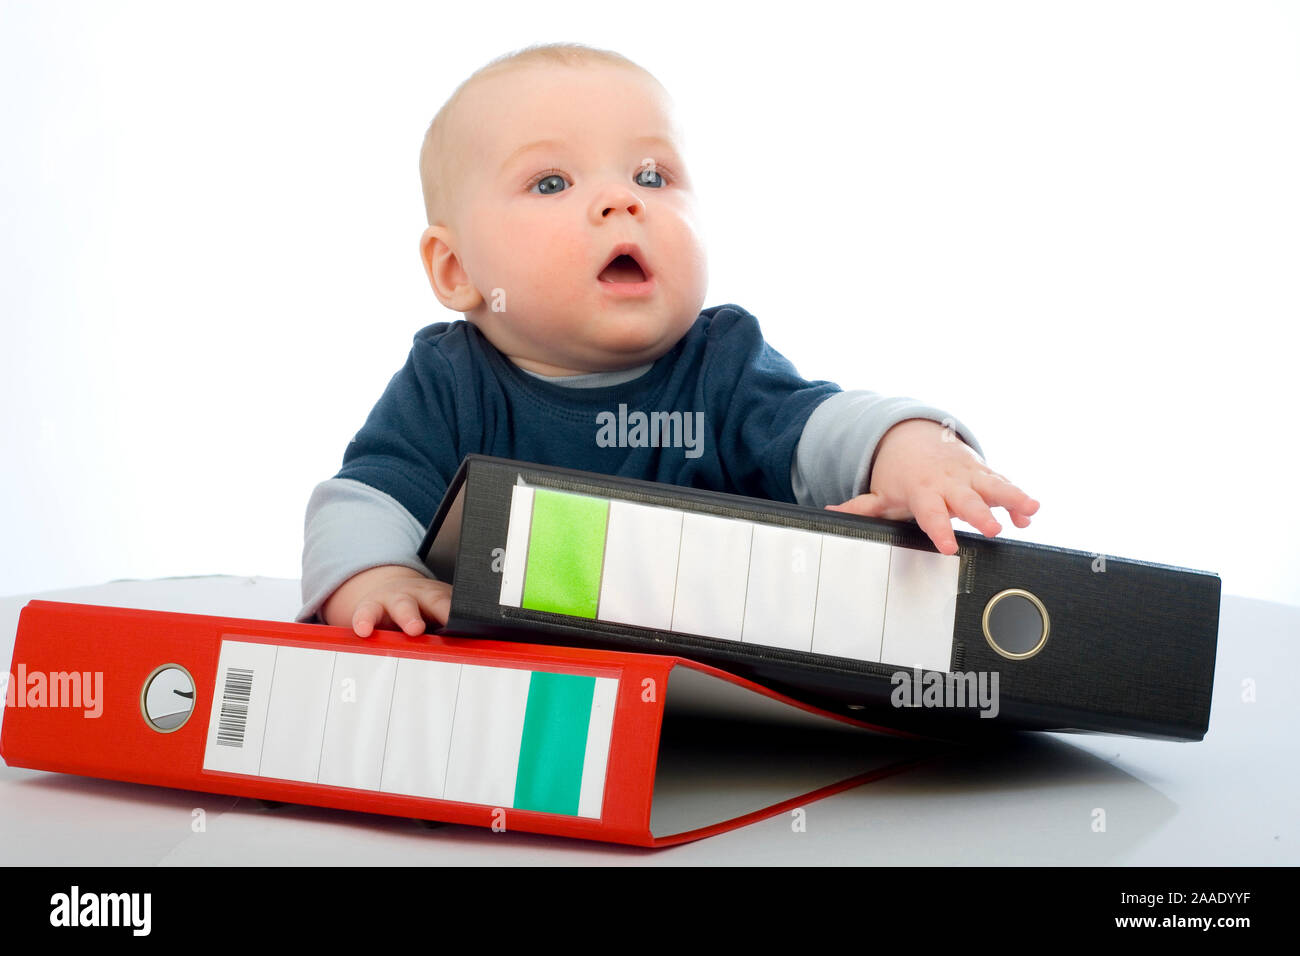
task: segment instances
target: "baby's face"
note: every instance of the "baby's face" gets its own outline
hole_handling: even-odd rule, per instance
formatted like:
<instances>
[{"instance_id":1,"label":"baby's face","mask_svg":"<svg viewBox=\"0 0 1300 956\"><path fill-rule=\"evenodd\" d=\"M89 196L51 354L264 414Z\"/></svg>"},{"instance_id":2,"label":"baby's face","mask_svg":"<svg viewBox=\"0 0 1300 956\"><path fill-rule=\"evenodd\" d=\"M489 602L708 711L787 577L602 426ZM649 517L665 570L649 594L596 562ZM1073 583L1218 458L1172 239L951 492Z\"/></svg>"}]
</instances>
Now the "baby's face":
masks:
<instances>
[{"instance_id":1,"label":"baby's face","mask_svg":"<svg viewBox=\"0 0 1300 956\"><path fill-rule=\"evenodd\" d=\"M520 366L551 376L625 368L661 357L690 329L702 306L707 285L706 260L696 202L680 151L670 104L656 84L633 69L604 66L526 68L487 78L464 93L450 128L464 165L454 222L426 230L422 250L441 301L468 316L494 345ZM622 259L606 270L620 245L634 245L639 266ZM439 291L439 268L448 278ZM443 294L458 285L460 297Z\"/></svg>"}]
</instances>

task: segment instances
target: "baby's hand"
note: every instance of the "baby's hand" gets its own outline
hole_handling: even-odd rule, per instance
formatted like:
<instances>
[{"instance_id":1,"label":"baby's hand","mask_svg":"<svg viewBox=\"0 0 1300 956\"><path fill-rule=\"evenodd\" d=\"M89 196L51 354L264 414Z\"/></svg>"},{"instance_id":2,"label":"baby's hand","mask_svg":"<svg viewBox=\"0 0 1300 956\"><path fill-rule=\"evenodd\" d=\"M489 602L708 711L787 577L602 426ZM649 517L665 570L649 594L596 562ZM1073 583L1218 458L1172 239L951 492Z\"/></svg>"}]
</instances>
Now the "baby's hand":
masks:
<instances>
[{"instance_id":1,"label":"baby's hand","mask_svg":"<svg viewBox=\"0 0 1300 956\"><path fill-rule=\"evenodd\" d=\"M403 630L408 636L416 636L424 632L426 618L445 625L450 609L452 587L447 583L430 579L408 568L400 567L383 567L362 573L373 576L372 580L351 579L348 584L359 583L361 591L351 617L351 626L359 637L370 637L375 628Z\"/></svg>"},{"instance_id":2,"label":"baby's hand","mask_svg":"<svg viewBox=\"0 0 1300 956\"><path fill-rule=\"evenodd\" d=\"M375 628L386 629L400 629L410 636L417 636L425 630L425 617L435 620L439 624L445 624L450 610L452 586L444 582L412 577L389 581L364 595L353 612L352 627L359 637L369 637Z\"/></svg>"},{"instance_id":3,"label":"baby's hand","mask_svg":"<svg viewBox=\"0 0 1300 956\"><path fill-rule=\"evenodd\" d=\"M949 516L959 517L991 537L1003 530L989 507L995 505L1005 507L1017 527L1027 527L1040 504L985 465L978 453L943 426L933 420L909 419L890 428L880 442L873 467L869 493L826 508L871 517L900 520L914 517L942 554L956 554L958 547Z\"/></svg>"}]
</instances>

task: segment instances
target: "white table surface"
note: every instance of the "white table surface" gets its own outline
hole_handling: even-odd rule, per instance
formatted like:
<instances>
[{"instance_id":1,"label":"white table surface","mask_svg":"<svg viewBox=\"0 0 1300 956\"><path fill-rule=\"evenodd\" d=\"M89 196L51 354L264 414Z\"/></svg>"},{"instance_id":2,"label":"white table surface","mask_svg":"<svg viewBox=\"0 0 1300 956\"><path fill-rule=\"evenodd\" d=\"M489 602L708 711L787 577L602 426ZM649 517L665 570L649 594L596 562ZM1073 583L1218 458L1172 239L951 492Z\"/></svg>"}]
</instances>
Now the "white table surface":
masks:
<instances>
[{"instance_id":1,"label":"white table surface","mask_svg":"<svg viewBox=\"0 0 1300 956\"><path fill-rule=\"evenodd\" d=\"M293 804L272 808L253 800L0 766L0 842L5 864L109 865L596 864L904 864L1294 865L1300 862L1300 697L1293 684L1300 667L1300 608L1226 595L1223 600L1210 729L1203 742L1181 743L1102 735L1021 734L1005 746L964 752L805 806L805 829L798 833L784 815L679 847L651 850L456 825L433 828L405 819ZM19 612L30 598L270 620L291 620L299 605L297 580L221 576L122 582L0 599L0 659L9 667ZM193 809L206 811L206 831L192 832ZM1097 808L1105 811L1105 832L1093 829ZM1254 681L1254 702L1243 700L1244 681Z\"/></svg>"}]
</instances>

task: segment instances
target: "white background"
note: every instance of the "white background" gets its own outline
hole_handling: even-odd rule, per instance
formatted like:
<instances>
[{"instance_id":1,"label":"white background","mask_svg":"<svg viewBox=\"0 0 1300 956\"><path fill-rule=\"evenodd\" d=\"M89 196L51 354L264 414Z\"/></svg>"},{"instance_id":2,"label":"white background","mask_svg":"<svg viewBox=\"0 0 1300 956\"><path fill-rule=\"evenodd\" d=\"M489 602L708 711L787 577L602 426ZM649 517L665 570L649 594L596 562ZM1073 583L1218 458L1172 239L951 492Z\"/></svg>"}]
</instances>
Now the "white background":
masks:
<instances>
[{"instance_id":1,"label":"white background","mask_svg":"<svg viewBox=\"0 0 1300 956\"><path fill-rule=\"evenodd\" d=\"M424 220L416 158L427 123L459 82L496 55L537 42L572 41L617 50L652 71L678 100L707 229L711 276L706 306L735 301L757 315L769 340L807 377L920 398L952 411L974 430L991 464L1044 503L1025 532L998 511L1008 537L1219 572L1226 592L1300 604L1296 397L1300 263L1300 10L1283 2L637 3L6 3L0 8L0 595L135 578L218 573L298 577L304 509L313 484L336 473L344 449L424 325L453 318L429 291L416 251Z\"/></svg>"}]
</instances>

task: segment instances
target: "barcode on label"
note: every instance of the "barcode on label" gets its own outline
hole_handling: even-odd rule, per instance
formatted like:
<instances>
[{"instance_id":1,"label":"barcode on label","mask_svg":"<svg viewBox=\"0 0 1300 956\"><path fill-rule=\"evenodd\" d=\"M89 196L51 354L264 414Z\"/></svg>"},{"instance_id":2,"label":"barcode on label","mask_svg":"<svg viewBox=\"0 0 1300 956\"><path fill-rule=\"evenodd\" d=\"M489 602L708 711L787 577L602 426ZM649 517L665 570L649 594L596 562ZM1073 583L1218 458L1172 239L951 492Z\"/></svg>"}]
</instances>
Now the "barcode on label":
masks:
<instances>
[{"instance_id":1,"label":"barcode on label","mask_svg":"<svg viewBox=\"0 0 1300 956\"><path fill-rule=\"evenodd\" d=\"M247 668L230 667L227 673L223 690L217 740L217 745L241 748L244 743L254 671Z\"/></svg>"}]
</instances>

